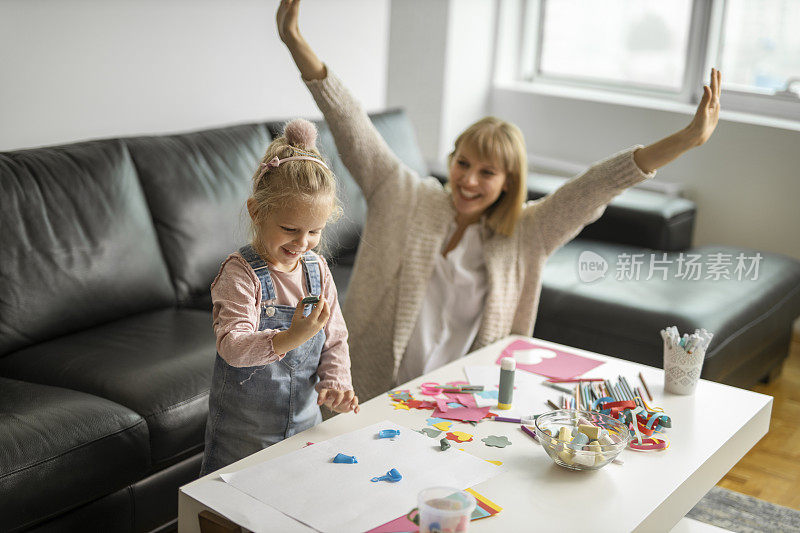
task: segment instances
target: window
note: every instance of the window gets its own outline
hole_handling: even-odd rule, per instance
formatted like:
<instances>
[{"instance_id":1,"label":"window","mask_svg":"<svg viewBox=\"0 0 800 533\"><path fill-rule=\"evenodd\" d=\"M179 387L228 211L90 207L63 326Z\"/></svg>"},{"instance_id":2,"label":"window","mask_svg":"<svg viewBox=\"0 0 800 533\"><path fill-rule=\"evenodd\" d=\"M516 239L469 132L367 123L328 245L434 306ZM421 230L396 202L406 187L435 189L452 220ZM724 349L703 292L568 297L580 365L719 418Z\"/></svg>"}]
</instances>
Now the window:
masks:
<instances>
[{"instance_id":1,"label":"window","mask_svg":"<svg viewBox=\"0 0 800 533\"><path fill-rule=\"evenodd\" d=\"M691 0L606 0L600 3L596 0L548 1L543 6L543 13L539 75L553 78L576 79L581 78L620 85L634 84L639 86L660 88L677 91L682 87L685 68Z\"/></svg>"},{"instance_id":2,"label":"window","mask_svg":"<svg viewBox=\"0 0 800 533\"><path fill-rule=\"evenodd\" d=\"M796 0L728 0L725 4L724 21L720 47L720 67L726 74L727 84L731 89L762 94L772 94L786 90L800 92L800 3ZM793 78L796 85L787 87L787 83Z\"/></svg>"},{"instance_id":3,"label":"window","mask_svg":"<svg viewBox=\"0 0 800 533\"><path fill-rule=\"evenodd\" d=\"M559 84L658 97L686 103L696 103L711 66L718 66L723 73L723 95L726 109L800 120L800 0L602 0L523 0L521 52L518 75L520 79L545 84Z\"/></svg>"}]
</instances>

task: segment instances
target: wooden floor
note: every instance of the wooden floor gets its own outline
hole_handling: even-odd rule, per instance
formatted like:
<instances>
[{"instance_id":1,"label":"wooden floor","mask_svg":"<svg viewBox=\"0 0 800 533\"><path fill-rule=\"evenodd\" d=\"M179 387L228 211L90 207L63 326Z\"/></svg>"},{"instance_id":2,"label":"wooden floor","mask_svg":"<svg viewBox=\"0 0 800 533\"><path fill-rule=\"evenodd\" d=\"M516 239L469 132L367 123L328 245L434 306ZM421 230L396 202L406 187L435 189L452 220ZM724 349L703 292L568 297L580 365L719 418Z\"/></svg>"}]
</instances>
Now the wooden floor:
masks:
<instances>
[{"instance_id":1,"label":"wooden floor","mask_svg":"<svg viewBox=\"0 0 800 533\"><path fill-rule=\"evenodd\" d=\"M770 383L755 386L750 390L774 396L770 428L767 434L718 484L719 486L780 505L800 510L800 335L796 327L789 356L779 377Z\"/></svg>"}]
</instances>

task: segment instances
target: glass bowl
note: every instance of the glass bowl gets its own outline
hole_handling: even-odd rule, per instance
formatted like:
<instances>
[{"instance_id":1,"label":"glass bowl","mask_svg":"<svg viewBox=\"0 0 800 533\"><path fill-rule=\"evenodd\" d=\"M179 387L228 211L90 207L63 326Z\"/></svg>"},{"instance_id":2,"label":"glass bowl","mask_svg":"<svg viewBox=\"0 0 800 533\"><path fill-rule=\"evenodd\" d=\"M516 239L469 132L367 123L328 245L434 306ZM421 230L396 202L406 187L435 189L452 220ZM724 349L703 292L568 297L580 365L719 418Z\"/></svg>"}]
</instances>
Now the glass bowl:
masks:
<instances>
[{"instance_id":1,"label":"glass bowl","mask_svg":"<svg viewBox=\"0 0 800 533\"><path fill-rule=\"evenodd\" d=\"M596 412L568 409L563 409L540 415L535 422L535 433L545 451L556 464L572 470L597 470L609 463L627 447L630 439L630 433L626 424L606 415ZM578 433L578 425L587 424L599 427L600 435L596 444L579 445L568 440L559 440L559 435L565 436L564 433ZM602 438L603 433L608 437Z\"/></svg>"}]
</instances>

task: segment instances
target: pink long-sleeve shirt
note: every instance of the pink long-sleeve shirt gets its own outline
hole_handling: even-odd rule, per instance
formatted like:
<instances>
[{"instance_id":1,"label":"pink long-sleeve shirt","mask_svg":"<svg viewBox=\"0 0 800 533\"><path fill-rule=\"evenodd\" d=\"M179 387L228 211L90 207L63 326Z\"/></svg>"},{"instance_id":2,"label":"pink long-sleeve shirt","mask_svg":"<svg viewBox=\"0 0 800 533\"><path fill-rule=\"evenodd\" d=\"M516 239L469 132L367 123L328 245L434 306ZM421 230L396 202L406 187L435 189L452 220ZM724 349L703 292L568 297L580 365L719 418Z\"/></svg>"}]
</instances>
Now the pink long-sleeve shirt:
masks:
<instances>
[{"instance_id":1,"label":"pink long-sleeve shirt","mask_svg":"<svg viewBox=\"0 0 800 533\"><path fill-rule=\"evenodd\" d=\"M272 341L274 335L280 331L272 329L258 330L261 304L261 284L255 272L241 255L237 252L227 257L211 286L213 309L213 323L218 354L229 364L236 367L259 366L277 362L286 355L275 353ZM331 314L324 328L326 339L322 349L317 375L320 379L316 386L317 391L323 389L352 390L347 330L339 304L337 291L329 268L324 258L318 256L321 274L322 294L330 306ZM274 269L269 269L276 294L275 304L295 307L305 295L306 287L302 264L290 272L280 272Z\"/></svg>"}]
</instances>

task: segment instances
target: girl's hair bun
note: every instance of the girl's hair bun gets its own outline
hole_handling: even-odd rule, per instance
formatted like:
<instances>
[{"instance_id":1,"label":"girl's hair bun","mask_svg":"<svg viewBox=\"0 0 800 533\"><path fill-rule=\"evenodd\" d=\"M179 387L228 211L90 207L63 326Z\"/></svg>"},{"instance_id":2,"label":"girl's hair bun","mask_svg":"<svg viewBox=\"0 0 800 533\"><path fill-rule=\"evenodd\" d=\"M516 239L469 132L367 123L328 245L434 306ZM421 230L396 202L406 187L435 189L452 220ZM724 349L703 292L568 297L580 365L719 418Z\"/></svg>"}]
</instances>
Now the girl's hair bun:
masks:
<instances>
[{"instance_id":1,"label":"girl's hair bun","mask_svg":"<svg viewBox=\"0 0 800 533\"><path fill-rule=\"evenodd\" d=\"M286 124L284 130L284 134L289 144L305 150L311 150L316 148L317 130L314 124L307 120L303 119L295 119Z\"/></svg>"}]
</instances>

